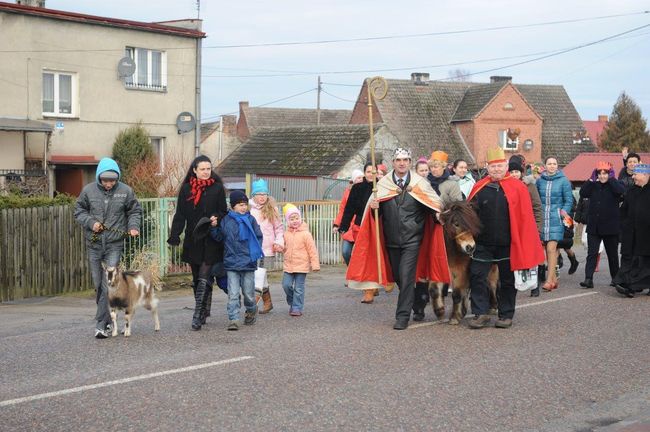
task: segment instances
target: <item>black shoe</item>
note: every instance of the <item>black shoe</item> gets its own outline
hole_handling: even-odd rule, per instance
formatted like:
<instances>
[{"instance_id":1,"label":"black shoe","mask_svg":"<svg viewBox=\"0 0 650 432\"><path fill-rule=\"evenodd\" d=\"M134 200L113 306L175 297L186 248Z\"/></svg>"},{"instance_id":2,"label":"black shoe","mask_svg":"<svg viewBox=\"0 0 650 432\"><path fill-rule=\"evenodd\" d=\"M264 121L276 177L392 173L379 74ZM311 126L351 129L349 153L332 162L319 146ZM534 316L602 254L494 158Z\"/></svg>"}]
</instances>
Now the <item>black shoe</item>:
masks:
<instances>
[{"instance_id":1,"label":"black shoe","mask_svg":"<svg viewBox=\"0 0 650 432\"><path fill-rule=\"evenodd\" d=\"M533 297L539 297L540 295L540 288L538 287L533 289L532 288L530 296Z\"/></svg>"},{"instance_id":2,"label":"black shoe","mask_svg":"<svg viewBox=\"0 0 650 432\"><path fill-rule=\"evenodd\" d=\"M594 288L593 280L590 278L586 278L584 281L579 283L579 284L581 287L589 289Z\"/></svg>"},{"instance_id":3,"label":"black shoe","mask_svg":"<svg viewBox=\"0 0 650 432\"><path fill-rule=\"evenodd\" d=\"M614 287L616 287L616 283L612 280L609 285L609 286Z\"/></svg>"},{"instance_id":4,"label":"black shoe","mask_svg":"<svg viewBox=\"0 0 650 432\"><path fill-rule=\"evenodd\" d=\"M615 287L616 291L621 294L629 298L633 298L634 296L634 292L628 288L623 286L619 284L616 284Z\"/></svg>"},{"instance_id":5,"label":"black shoe","mask_svg":"<svg viewBox=\"0 0 650 432\"><path fill-rule=\"evenodd\" d=\"M571 275L575 273L579 265L579 263L575 256L569 256L569 259L571 263L570 267L568 271L568 274Z\"/></svg>"},{"instance_id":6,"label":"black shoe","mask_svg":"<svg viewBox=\"0 0 650 432\"><path fill-rule=\"evenodd\" d=\"M413 313L413 318L412 316L413 321L415 321L419 322L424 320L425 315L424 310L414 310Z\"/></svg>"},{"instance_id":7,"label":"black shoe","mask_svg":"<svg viewBox=\"0 0 650 432\"><path fill-rule=\"evenodd\" d=\"M563 267L563 257L558 251L558 256L557 263L559 268L562 269Z\"/></svg>"},{"instance_id":8,"label":"black shoe","mask_svg":"<svg viewBox=\"0 0 650 432\"><path fill-rule=\"evenodd\" d=\"M396 320L395 325L394 323L393 329L398 330L403 330L407 329L408 325L408 321L404 320Z\"/></svg>"}]
</instances>

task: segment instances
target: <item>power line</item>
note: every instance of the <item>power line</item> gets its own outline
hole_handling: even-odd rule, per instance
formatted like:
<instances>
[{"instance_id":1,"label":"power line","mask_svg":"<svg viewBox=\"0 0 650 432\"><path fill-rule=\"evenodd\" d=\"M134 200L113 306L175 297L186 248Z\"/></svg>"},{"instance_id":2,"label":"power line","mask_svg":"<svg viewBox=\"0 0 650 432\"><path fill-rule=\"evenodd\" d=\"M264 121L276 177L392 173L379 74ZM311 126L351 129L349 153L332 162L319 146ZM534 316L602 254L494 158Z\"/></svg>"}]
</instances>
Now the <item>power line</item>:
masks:
<instances>
[{"instance_id":1,"label":"power line","mask_svg":"<svg viewBox=\"0 0 650 432\"><path fill-rule=\"evenodd\" d=\"M278 99L268 102L255 106L257 108L266 106L270 105L286 100L300 96L317 90L317 88L311 88L311 89L295 94ZM200 120L202 121L213 118L218 118L225 115L237 114L239 112L231 112L229 113L221 114L210 116L205 117Z\"/></svg>"},{"instance_id":2,"label":"power line","mask_svg":"<svg viewBox=\"0 0 650 432\"><path fill-rule=\"evenodd\" d=\"M307 41L294 41L288 42L266 43L206 46L205 49L223 49L242 48L265 47L307 45L344 43L368 41L413 38L484 32L488 32L515 29L574 23L623 17L648 14L650 10L630 13L609 15L586 18L581 18L566 20L560 20L516 25L488 27L473 29L465 29L437 32L422 33L399 35L393 35L369 37Z\"/></svg>"}]
</instances>

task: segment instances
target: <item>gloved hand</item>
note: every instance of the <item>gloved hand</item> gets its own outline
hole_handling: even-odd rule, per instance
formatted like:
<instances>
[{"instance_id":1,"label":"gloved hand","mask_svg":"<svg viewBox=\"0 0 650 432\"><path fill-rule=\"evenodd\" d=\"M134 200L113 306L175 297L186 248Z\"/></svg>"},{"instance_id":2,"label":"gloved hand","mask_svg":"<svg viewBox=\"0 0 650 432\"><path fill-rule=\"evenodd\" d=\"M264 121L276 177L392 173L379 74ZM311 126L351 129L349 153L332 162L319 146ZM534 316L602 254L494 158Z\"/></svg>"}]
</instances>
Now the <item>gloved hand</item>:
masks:
<instances>
[{"instance_id":1,"label":"gloved hand","mask_svg":"<svg viewBox=\"0 0 650 432\"><path fill-rule=\"evenodd\" d=\"M609 174L609 179L613 179L617 178L615 176L615 172L613 168L614 167L610 167L608 174Z\"/></svg>"},{"instance_id":2,"label":"gloved hand","mask_svg":"<svg viewBox=\"0 0 650 432\"><path fill-rule=\"evenodd\" d=\"M180 237L170 237L167 241L167 243L171 246L179 246L180 244Z\"/></svg>"}]
</instances>

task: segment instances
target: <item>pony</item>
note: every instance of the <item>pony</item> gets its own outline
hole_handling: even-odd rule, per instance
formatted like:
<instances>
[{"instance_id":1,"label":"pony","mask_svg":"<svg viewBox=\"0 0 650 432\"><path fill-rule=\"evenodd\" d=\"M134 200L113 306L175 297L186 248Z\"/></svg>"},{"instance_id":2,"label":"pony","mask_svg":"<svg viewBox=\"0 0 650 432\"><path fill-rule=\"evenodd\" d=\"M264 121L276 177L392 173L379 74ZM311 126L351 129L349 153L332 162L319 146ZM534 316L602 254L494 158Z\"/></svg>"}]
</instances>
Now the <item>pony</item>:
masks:
<instances>
[{"instance_id":1,"label":"pony","mask_svg":"<svg viewBox=\"0 0 650 432\"><path fill-rule=\"evenodd\" d=\"M468 312L468 296L470 285L470 275L469 268L473 254L476 249L475 239L480 233L482 227L479 217L471 204L465 201L459 201L449 205L440 213L439 218L443 228L445 244L452 281L452 291L453 309L448 323L452 325L458 325ZM431 281L428 288L434 313L440 321L445 316L445 308L443 296L443 290L444 284L435 281ZM496 295L496 289L498 277L497 267L493 266L488 277L490 292L491 314L495 314L497 302Z\"/></svg>"}]
</instances>

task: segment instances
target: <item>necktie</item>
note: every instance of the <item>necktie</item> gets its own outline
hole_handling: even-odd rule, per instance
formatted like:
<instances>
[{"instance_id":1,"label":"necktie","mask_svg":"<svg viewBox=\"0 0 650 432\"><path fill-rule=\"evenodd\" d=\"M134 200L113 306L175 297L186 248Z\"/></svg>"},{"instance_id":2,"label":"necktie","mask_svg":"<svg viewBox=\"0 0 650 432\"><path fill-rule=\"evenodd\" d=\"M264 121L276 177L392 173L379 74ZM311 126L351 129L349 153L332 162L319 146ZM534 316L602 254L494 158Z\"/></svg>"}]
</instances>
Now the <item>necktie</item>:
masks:
<instances>
[{"instance_id":1,"label":"necktie","mask_svg":"<svg viewBox=\"0 0 650 432\"><path fill-rule=\"evenodd\" d=\"M401 189L403 189L404 184L404 180L401 178L399 178L397 182L398 187Z\"/></svg>"}]
</instances>

